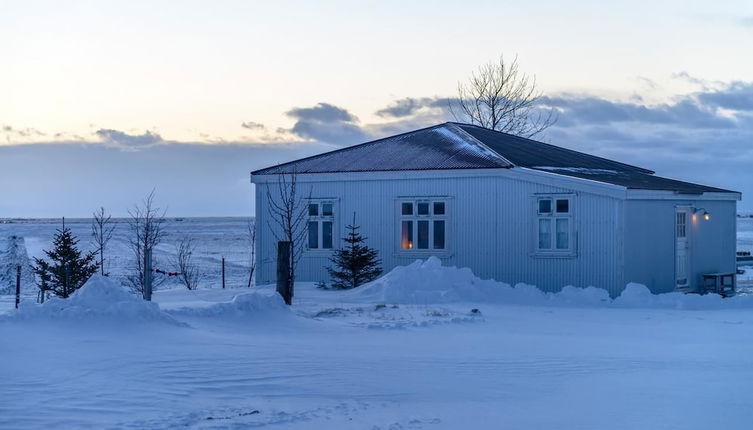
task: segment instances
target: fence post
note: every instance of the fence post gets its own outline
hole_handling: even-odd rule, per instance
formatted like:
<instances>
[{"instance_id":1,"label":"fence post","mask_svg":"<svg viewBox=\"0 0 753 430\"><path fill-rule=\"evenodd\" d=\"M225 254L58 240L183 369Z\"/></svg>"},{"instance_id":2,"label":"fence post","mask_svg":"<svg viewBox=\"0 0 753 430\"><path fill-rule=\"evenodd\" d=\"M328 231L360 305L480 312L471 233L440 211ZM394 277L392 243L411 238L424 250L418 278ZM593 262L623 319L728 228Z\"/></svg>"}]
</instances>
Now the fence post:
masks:
<instances>
[{"instance_id":1,"label":"fence post","mask_svg":"<svg viewBox=\"0 0 753 430\"><path fill-rule=\"evenodd\" d=\"M21 271L21 265L17 265L16 276L16 285L15 304L15 308L18 309L20 301L20 293Z\"/></svg>"},{"instance_id":2,"label":"fence post","mask_svg":"<svg viewBox=\"0 0 753 430\"><path fill-rule=\"evenodd\" d=\"M277 266L277 279L276 290L283 298L287 305L292 305L292 289L290 275L291 249L291 242L287 241L278 241Z\"/></svg>"},{"instance_id":3,"label":"fence post","mask_svg":"<svg viewBox=\"0 0 753 430\"><path fill-rule=\"evenodd\" d=\"M144 256L144 262L143 266L144 270L144 287L143 296L146 301L151 301L152 293L152 249L145 249Z\"/></svg>"},{"instance_id":4,"label":"fence post","mask_svg":"<svg viewBox=\"0 0 753 430\"><path fill-rule=\"evenodd\" d=\"M221 273L222 279L222 288L225 289L225 259L226 258L222 257L221 263L221 267L222 275Z\"/></svg>"}]
</instances>

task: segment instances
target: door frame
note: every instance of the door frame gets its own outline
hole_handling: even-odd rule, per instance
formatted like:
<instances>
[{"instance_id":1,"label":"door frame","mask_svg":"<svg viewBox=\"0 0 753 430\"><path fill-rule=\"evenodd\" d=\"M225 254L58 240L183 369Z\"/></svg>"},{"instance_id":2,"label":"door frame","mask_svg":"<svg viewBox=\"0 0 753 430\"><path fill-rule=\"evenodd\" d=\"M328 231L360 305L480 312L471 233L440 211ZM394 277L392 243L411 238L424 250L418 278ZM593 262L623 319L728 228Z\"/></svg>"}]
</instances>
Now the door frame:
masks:
<instances>
[{"instance_id":1,"label":"door frame","mask_svg":"<svg viewBox=\"0 0 753 430\"><path fill-rule=\"evenodd\" d=\"M673 263L674 267L673 274L674 290L688 291L693 289L692 265L691 253L692 229L693 207L689 205L677 205L674 212L673 235L673 252L674 256ZM678 274L678 222L680 213L685 213L685 219L684 234L686 250L685 254L686 266L686 283L682 285L677 283L679 279Z\"/></svg>"}]
</instances>

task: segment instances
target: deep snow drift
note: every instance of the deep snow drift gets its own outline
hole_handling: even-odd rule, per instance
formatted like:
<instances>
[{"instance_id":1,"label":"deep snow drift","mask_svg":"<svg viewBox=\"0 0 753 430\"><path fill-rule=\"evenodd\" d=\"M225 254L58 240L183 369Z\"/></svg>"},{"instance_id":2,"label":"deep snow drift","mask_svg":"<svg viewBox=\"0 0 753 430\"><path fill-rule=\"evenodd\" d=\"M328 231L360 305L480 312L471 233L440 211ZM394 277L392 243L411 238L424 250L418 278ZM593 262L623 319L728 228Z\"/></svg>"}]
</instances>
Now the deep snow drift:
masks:
<instances>
[{"instance_id":1,"label":"deep snow drift","mask_svg":"<svg viewBox=\"0 0 753 430\"><path fill-rule=\"evenodd\" d=\"M55 297L50 298L40 305L26 300L17 312L11 313L8 318L44 321L45 320L79 320L104 319L119 323L144 323L163 322L178 324L176 320L162 311L156 303L148 302L130 293L121 285L109 278L99 275L93 275L83 286L66 299Z\"/></svg>"}]
</instances>

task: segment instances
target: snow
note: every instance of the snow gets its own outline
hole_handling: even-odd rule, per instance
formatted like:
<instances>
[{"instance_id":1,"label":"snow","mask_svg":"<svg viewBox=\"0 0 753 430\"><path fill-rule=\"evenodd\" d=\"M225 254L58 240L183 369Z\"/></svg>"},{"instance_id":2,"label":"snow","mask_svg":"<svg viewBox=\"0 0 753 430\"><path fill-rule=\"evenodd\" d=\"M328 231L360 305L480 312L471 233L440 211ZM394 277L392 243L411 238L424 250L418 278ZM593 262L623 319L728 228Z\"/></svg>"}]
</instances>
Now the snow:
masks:
<instances>
[{"instance_id":1,"label":"snow","mask_svg":"<svg viewBox=\"0 0 753 430\"><path fill-rule=\"evenodd\" d=\"M615 170L609 169L588 168L580 167L564 167L542 166L533 166L532 169L544 170L557 172L558 171L575 173L588 174L618 174L619 172Z\"/></svg>"},{"instance_id":2,"label":"snow","mask_svg":"<svg viewBox=\"0 0 753 430\"><path fill-rule=\"evenodd\" d=\"M10 318L0 321L3 364L0 368L0 428L162 428L397 429L521 428L633 429L638 428L698 429L713 428L746 428L753 418L749 405L753 338L753 316L749 310L707 310L619 308L606 305L562 306L475 302L482 316L470 317L470 302L429 305L348 303L348 292L319 290L311 284L298 284L295 305L288 310L272 299L273 286L205 291L168 290L155 292L155 300L183 324L131 324L125 314L118 319L122 324L79 324L67 319L38 319L36 323ZM395 326L396 330L374 330L387 327L391 317L423 316L427 324ZM128 298L101 283L87 303L104 303L99 299L110 293L119 301ZM465 320L452 321L441 314L442 309Z\"/></svg>"},{"instance_id":3,"label":"snow","mask_svg":"<svg viewBox=\"0 0 753 430\"><path fill-rule=\"evenodd\" d=\"M154 292L155 303L146 303L124 289L115 278L95 277L71 298L35 305L28 297L20 311L13 311L10 296L1 296L5 313L0 320L0 428L227 429L263 428L286 429L462 429L467 428L556 429L748 429L753 419L750 382L753 378L753 305L750 294L729 298L675 294L653 295L641 284L629 284L620 297L610 300L602 289L565 287L557 294L546 294L529 285L514 285L478 278L468 269L442 266L438 260L428 259L395 269L370 284L353 291L324 291L309 283L297 283L294 305L288 309L275 294L273 285L246 288L241 272L226 289L162 289ZM211 226L205 226L204 244L214 252Z\"/></svg>"},{"instance_id":4,"label":"snow","mask_svg":"<svg viewBox=\"0 0 753 430\"><path fill-rule=\"evenodd\" d=\"M151 323L160 322L174 324L179 324L176 320L160 310L158 304L147 302L129 293L125 288L109 278L99 275L94 275L79 289L66 299L55 297L48 299L42 304L38 304L28 301L23 302L18 311L4 317L10 319L46 321L69 320L85 321L106 319L120 323Z\"/></svg>"},{"instance_id":5,"label":"snow","mask_svg":"<svg viewBox=\"0 0 753 430\"><path fill-rule=\"evenodd\" d=\"M591 307L709 309L753 308L753 295L740 295L725 299L716 294L703 295L672 293L653 295L646 286L630 282L620 296L612 301L606 290L593 287L581 288L566 286L558 293L544 293L533 285L519 284L512 287L508 284L491 280L484 280L475 276L470 269L444 266L438 258L430 257L426 260L418 260L406 266L397 267L377 280L356 289L343 293L343 298L355 303L409 304L418 305L457 303L493 303L510 305Z\"/></svg>"},{"instance_id":6,"label":"snow","mask_svg":"<svg viewBox=\"0 0 753 430\"><path fill-rule=\"evenodd\" d=\"M494 151L488 148L482 143L466 132L459 127L449 124L435 129L435 131L458 147L466 149L485 157L497 159L502 161L506 164L510 163Z\"/></svg>"}]
</instances>

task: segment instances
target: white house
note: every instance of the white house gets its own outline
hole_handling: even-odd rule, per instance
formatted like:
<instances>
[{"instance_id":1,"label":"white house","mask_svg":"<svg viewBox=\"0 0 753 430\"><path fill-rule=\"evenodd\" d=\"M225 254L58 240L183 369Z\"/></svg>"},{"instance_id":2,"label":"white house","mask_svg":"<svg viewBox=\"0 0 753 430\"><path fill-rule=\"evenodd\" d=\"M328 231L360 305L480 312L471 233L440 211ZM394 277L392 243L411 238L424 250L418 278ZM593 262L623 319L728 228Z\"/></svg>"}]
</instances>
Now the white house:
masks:
<instances>
[{"instance_id":1,"label":"white house","mask_svg":"<svg viewBox=\"0 0 753 430\"><path fill-rule=\"evenodd\" d=\"M629 281L645 284L655 293L678 290L691 291L700 289L703 274L735 271L736 207L741 193L657 176L654 171L462 123L446 123L254 171L250 179L256 186L256 210L258 245L257 280L264 283L276 281L276 240L270 228L266 187L277 187L282 174L296 174L299 189L308 197L305 249L297 271L297 281L326 281L331 250L340 246L344 230L354 216L370 246L379 250L385 271L434 254L445 264L471 268L477 275L513 284L520 282L536 285L544 291L556 291L567 285L602 287L616 297Z\"/></svg>"}]
</instances>

